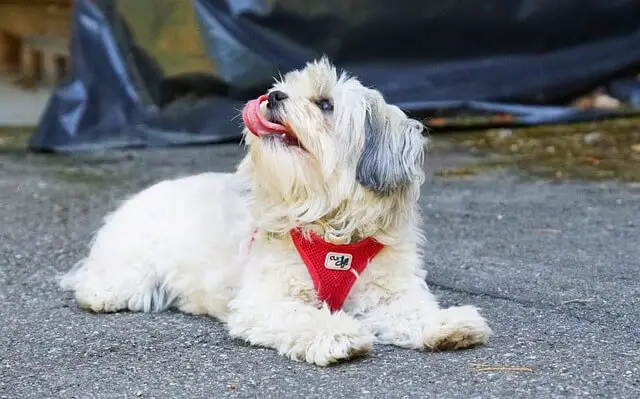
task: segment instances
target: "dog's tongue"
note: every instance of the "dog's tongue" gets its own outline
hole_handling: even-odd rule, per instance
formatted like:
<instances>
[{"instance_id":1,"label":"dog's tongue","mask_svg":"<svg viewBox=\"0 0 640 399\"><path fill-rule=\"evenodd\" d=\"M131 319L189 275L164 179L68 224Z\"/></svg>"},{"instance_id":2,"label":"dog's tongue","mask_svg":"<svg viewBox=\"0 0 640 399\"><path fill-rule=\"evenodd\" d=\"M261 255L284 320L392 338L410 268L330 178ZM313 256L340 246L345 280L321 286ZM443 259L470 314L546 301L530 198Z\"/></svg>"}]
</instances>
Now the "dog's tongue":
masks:
<instances>
[{"instance_id":1,"label":"dog's tongue","mask_svg":"<svg viewBox=\"0 0 640 399\"><path fill-rule=\"evenodd\" d=\"M248 102L243 109L242 114L243 121L248 130L253 134L259 137L261 135L272 133L287 133L290 131L283 125L272 122L267 120L261 111L260 106L265 100L266 102L268 98L265 94L256 99Z\"/></svg>"}]
</instances>

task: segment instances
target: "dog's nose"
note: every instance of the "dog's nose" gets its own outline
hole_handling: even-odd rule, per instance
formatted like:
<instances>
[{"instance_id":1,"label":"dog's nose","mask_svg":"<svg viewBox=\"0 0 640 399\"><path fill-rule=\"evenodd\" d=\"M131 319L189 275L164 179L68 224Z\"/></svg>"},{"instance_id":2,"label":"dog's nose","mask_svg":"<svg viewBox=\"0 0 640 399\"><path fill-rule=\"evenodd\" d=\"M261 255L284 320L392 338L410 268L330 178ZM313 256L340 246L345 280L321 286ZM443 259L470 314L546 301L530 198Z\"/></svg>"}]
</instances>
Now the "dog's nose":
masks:
<instances>
[{"instance_id":1,"label":"dog's nose","mask_svg":"<svg viewBox=\"0 0 640 399\"><path fill-rule=\"evenodd\" d=\"M268 96L268 107L270 108L276 105L277 103L282 101L288 98L288 95L282 91L276 90L277 91L272 91Z\"/></svg>"}]
</instances>

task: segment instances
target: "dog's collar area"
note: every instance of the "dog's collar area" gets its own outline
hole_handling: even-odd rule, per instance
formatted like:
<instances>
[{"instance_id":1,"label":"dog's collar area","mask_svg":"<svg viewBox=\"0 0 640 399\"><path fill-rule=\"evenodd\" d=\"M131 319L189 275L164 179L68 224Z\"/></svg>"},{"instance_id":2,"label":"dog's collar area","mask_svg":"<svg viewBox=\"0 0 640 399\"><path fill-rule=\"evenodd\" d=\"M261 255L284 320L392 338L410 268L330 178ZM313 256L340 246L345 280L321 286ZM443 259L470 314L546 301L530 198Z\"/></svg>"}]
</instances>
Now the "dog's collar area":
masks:
<instances>
[{"instance_id":1,"label":"dog's collar area","mask_svg":"<svg viewBox=\"0 0 640 399\"><path fill-rule=\"evenodd\" d=\"M316 222L323 228L324 234L324 240L333 244L341 245L345 245L351 243L351 236L336 234L335 232L329 223L322 219L321 219Z\"/></svg>"},{"instance_id":2,"label":"dog's collar area","mask_svg":"<svg viewBox=\"0 0 640 399\"><path fill-rule=\"evenodd\" d=\"M317 297L320 301L327 304L332 313L341 309L354 284L373 258L383 249L384 245L371 237L356 242L345 244L337 244L326 240L321 236L311 231L304 233L299 227L290 231L290 236L297 251L312 279ZM249 252L254 242L259 230L255 229L249 241Z\"/></svg>"},{"instance_id":3,"label":"dog's collar area","mask_svg":"<svg viewBox=\"0 0 640 399\"><path fill-rule=\"evenodd\" d=\"M383 245L371 237L350 244L335 244L324 239L316 233L309 231L306 238L301 229L295 229L290 232L292 240L312 279L317 296L320 301L326 303L331 311L335 312L341 309L354 284L373 258L383 249Z\"/></svg>"}]
</instances>

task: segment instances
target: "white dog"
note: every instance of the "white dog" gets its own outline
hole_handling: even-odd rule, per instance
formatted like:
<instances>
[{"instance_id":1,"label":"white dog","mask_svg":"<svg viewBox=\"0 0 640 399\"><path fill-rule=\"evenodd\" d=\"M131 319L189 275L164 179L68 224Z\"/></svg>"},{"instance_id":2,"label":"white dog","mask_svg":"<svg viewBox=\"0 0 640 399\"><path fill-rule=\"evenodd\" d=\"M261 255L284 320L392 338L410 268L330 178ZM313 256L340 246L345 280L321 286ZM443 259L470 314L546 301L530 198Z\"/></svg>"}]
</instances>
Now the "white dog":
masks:
<instances>
[{"instance_id":1,"label":"white dog","mask_svg":"<svg viewBox=\"0 0 640 399\"><path fill-rule=\"evenodd\" d=\"M226 323L231 335L257 345L273 348L283 355L323 366L371 351L374 342L418 349L459 349L486 342L492 331L473 305L441 309L426 285L420 248L423 238L417 201L424 176L423 163L426 144L421 123L408 118L398 107L387 104L379 92L363 86L356 78L338 73L325 57L285 76L266 95L248 103L243 112L248 153L234 174L208 173L160 182L131 197L106 219L94 238L89 255L60 279L62 288L73 291L80 306L93 312L158 311L172 306L185 313L210 315Z\"/></svg>"}]
</instances>

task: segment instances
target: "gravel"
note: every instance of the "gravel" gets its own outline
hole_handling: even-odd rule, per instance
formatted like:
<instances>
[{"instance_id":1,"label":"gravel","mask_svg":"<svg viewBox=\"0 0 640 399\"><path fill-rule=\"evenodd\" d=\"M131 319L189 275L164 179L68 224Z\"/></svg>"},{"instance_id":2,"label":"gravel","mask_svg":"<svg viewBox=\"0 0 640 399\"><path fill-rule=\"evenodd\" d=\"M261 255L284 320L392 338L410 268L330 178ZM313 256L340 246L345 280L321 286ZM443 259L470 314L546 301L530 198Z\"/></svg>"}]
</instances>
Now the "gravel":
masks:
<instances>
[{"instance_id":1,"label":"gravel","mask_svg":"<svg viewBox=\"0 0 640 399\"><path fill-rule=\"evenodd\" d=\"M370 357L326 368L288 361L269 349L253 348L227 337L223 325L215 320L176 313L92 315L79 309L69 294L58 290L55 279L82 255L102 216L124 197L160 179L211 170L231 172L244 150L234 144L207 147L115 153L69 158L13 153L0 155L0 398L200 398L223 397L272 398L423 398L434 397L459 398L582 397L640 398L640 187L633 184L541 181L514 171L486 171L476 176L457 178L431 177L425 186L422 199L428 243L427 253L428 281L445 306L470 303L480 306L496 333L487 346L458 352L428 353L378 346ZM428 162L429 173L464 163L468 156L450 151L435 151ZM497 366L484 372L481 365Z\"/></svg>"}]
</instances>

